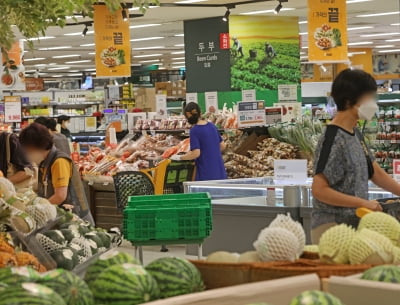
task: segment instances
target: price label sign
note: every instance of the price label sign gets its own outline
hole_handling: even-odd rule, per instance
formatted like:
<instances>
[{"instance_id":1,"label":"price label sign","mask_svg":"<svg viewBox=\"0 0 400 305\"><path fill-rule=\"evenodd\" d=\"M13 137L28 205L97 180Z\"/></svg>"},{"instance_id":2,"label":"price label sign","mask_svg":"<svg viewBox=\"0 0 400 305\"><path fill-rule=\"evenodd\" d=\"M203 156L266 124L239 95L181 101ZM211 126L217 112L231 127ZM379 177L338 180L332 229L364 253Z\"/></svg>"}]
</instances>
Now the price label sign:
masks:
<instances>
[{"instance_id":1,"label":"price label sign","mask_svg":"<svg viewBox=\"0 0 400 305\"><path fill-rule=\"evenodd\" d=\"M252 89L248 90L242 90L242 100L248 102L255 101L256 99L256 91L255 89Z\"/></svg>"},{"instance_id":2,"label":"price label sign","mask_svg":"<svg viewBox=\"0 0 400 305\"><path fill-rule=\"evenodd\" d=\"M302 184L306 183L307 177L307 160L274 160L274 176L275 180L279 183L290 184Z\"/></svg>"},{"instance_id":3,"label":"price label sign","mask_svg":"<svg viewBox=\"0 0 400 305\"><path fill-rule=\"evenodd\" d=\"M238 126L244 128L242 127L264 126L266 122L265 110L264 101L254 101L250 102L238 102Z\"/></svg>"},{"instance_id":4,"label":"price label sign","mask_svg":"<svg viewBox=\"0 0 400 305\"><path fill-rule=\"evenodd\" d=\"M295 84L289 84L287 85L278 85L278 97L280 102L296 102L298 98L297 89L297 85Z\"/></svg>"},{"instance_id":5,"label":"price label sign","mask_svg":"<svg viewBox=\"0 0 400 305\"><path fill-rule=\"evenodd\" d=\"M167 96L165 95L156 95L156 108L157 114L162 116L167 115Z\"/></svg>"},{"instance_id":6,"label":"price label sign","mask_svg":"<svg viewBox=\"0 0 400 305\"><path fill-rule=\"evenodd\" d=\"M5 96L4 99L4 109L5 123L8 123L21 122L21 97L19 96Z\"/></svg>"},{"instance_id":7,"label":"price label sign","mask_svg":"<svg viewBox=\"0 0 400 305\"><path fill-rule=\"evenodd\" d=\"M186 96L186 102L189 103L193 102L194 103L198 104L198 97L197 93L187 93Z\"/></svg>"},{"instance_id":8,"label":"price label sign","mask_svg":"<svg viewBox=\"0 0 400 305\"><path fill-rule=\"evenodd\" d=\"M400 182L400 159L394 159L393 162L393 175L394 179L398 182Z\"/></svg>"},{"instance_id":9,"label":"price label sign","mask_svg":"<svg viewBox=\"0 0 400 305\"><path fill-rule=\"evenodd\" d=\"M213 113L217 111L218 109L218 93L216 92L205 92L205 96L206 112L211 112Z\"/></svg>"}]
</instances>

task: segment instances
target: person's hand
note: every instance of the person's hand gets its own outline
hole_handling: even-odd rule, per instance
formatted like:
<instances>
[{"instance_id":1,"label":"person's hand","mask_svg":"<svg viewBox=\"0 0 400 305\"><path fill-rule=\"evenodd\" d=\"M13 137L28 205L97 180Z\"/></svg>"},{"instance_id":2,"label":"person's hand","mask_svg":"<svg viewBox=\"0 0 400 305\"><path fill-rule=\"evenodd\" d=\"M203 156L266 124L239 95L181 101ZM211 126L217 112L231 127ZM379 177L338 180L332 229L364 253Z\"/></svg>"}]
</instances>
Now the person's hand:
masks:
<instances>
[{"instance_id":1,"label":"person's hand","mask_svg":"<svg viewBox=\"0 0 400 305\"><path fill-rule=\"evenodd\" d=\"M181 161L181 156L176 154L172 156L171 155L170 160L177 161Z\"/></svg>"},{"instance_id":2,"label":"person's hand","mask_svg":"<svg viewBox=\"0 0 400 305\"><path fill-rule=\"evenodd\" d=\"M365 201L364 206L364 207L369 209L373 211L381 211L383 210L381 205L378 201L374 200L370 200L368 201L369 200Z\"/></svg>"}]
</instances>

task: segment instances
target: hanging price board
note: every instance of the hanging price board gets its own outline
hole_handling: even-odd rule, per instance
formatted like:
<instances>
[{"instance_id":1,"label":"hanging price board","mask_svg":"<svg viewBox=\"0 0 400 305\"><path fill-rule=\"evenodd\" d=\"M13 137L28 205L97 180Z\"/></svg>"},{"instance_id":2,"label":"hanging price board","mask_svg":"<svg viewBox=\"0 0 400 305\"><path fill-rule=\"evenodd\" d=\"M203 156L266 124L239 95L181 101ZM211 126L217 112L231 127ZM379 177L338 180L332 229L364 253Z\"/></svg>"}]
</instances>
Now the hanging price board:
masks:
<instances>
[{"instance_id":1,"label":"hanging price board","mask_svg":"<svg viewBox=\"0 0 400 305\"><path fill-rule=\"evenodd\" d=\"M238 102L238 124L239 128L242 127L265 126L266 122L265 110L264 101L254 101L250 102Z\"/></svg>"},{"instance_id":2,"label":"hanging price board","mask_svg":"<svg viewBox=\"0 0 400 305\"><path fill-rule=\"evenodd\" d=\"M21 97L19 96L5 96L4 99L4 106L5 122L8 123L21 122Z\"/></svg>"}]
</instances>

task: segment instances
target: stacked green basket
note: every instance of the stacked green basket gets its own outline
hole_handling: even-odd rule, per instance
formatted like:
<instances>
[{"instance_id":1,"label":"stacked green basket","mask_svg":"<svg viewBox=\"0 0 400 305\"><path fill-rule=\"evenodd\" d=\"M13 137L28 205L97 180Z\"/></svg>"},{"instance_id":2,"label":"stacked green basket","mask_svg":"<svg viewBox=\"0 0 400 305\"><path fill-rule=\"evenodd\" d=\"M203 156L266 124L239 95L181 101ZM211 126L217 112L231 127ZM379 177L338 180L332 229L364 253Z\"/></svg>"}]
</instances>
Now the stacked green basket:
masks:
<instances>
[{"instance_id":1,"label":"stacked green basket","mask_svg":"<svg viewBox=\"0 0 400 305\"><path fill-rule=\"evenodd\" d=\"M209 236L212 229L212 216L211 199L209 193L192 193L188 194L179 194L144 196L134 196L129 198L128 204L124 211L124 237L136 245L150 245L178 243L201 243L205 238Z\"/></svg>"}]
</instances>

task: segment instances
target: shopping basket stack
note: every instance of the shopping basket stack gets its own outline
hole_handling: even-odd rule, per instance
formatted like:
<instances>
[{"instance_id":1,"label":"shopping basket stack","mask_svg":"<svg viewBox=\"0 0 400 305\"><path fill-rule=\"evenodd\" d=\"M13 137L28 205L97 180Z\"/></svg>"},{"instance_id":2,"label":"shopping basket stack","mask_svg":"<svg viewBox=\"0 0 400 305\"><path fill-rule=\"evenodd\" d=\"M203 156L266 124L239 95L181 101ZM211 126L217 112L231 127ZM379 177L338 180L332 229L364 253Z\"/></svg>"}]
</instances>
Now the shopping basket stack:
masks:
<instances>
[{"instance_id":1,"label":"shopping basket stack","mask_svg":"<svg viewBox=\"0 0 400 305\"><path fill-rule=\"evenodd\" d=\"M210 235L212 228L212 217L211 198L208 193L190 193L188 194L175 194L144 196L137 196L129 197L128 204L124 211L124 238L129 241L135 246L181 244L196 244L201 245L204 239Z\"/></svg>"}]
</instances>

